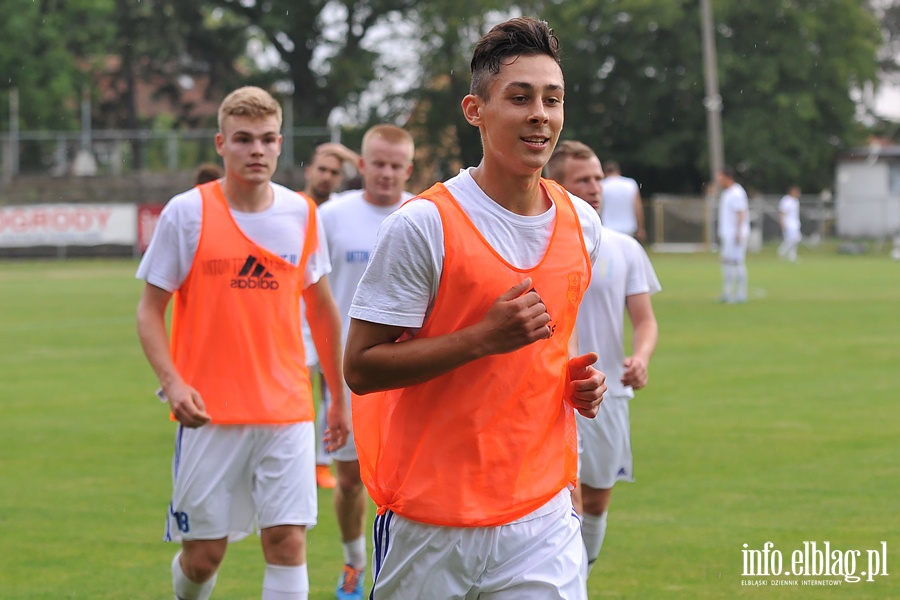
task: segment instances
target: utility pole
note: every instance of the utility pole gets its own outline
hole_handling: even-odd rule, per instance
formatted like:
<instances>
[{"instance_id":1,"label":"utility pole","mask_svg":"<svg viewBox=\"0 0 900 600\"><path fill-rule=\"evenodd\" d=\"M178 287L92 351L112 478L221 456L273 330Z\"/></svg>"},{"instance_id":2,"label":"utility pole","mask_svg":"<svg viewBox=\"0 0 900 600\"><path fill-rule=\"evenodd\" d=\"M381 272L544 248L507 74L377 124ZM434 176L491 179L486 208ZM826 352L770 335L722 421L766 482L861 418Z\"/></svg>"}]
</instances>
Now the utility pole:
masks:
<instances>
[{"instance_id":1,"label":"utility pole","mask_svg":"<svg viewBox=\"0 0 900 600\"><path fill-rule=\"evenodd\" d=\"M707 113L707 127L710 162L710 179L707 194L707 202L708 212L706 237L708 245L712 243L712 233L710 225L712 221L712 202L718 195L717 173L724 167L724 157L721 120L722 100L719 91L717 68L717 61L711 0L700 0L703 49L703 54L705 89L705 97L703 102Z\"/></svg>"}]
</instances>

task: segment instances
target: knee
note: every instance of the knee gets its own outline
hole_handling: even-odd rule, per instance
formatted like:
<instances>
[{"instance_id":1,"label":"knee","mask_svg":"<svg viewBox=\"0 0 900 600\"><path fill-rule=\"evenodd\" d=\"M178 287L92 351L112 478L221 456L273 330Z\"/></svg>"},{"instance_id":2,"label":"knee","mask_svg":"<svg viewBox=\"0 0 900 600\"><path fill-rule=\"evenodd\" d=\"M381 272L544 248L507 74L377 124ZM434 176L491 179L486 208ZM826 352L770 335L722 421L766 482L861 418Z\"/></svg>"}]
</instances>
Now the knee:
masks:
<instances>
[{"instance_id":1,"label":"knee","mask_svg":"<svg viewBox=\"0 0 900 600\"><path fill-rule=\"evenodd\" d=\"M583 494L582 501L584 514L589 514L596 517L601 517L608 509L610 503L612 488L608 489L586 489Z\"/></svg>"},{"instance_id":2,"label":"knee","mask_svg":"<svg viewBox=\"0 0 900 600\"><path fill-rule=\"evenodd\" d=\"M364 487L361 478L358 463L337 463L337 484L344 496L355 496L361 494Z\"/></svg>"},{"instance_id":3,"label":"knee","mask_svg":"<svg viewBox=\"0 0 900 600\"><path fill-rule=\"evenodd\" d=\"M592 501L583 500L583 512L598 517L605 513L608 507L608 502Z\"/></svg>"},{"instance_id":4,"label":"knee","mask_svg":"<svg viewBox=\"0 0 900 600\"><path fill-rule=\"evenodd\" d=\"M275 526L265 529L261 532L264 557L268 564L281 565L296 565L305 563L305 528L298 526Z\"/></svg>"},{"instance_id":5,"label":"knee","mask_svg":"<svg viewBox=\"0 0 900 600\"><path fill-rule=\"evenodd\" d=\"M191 545L185 545L180 557L180 562L182 570L189 579L197 583L204 583L215 575L224 557L224 550L213 544L203 544L199 546L195 542Z\"/></svg>"}]
</instances>

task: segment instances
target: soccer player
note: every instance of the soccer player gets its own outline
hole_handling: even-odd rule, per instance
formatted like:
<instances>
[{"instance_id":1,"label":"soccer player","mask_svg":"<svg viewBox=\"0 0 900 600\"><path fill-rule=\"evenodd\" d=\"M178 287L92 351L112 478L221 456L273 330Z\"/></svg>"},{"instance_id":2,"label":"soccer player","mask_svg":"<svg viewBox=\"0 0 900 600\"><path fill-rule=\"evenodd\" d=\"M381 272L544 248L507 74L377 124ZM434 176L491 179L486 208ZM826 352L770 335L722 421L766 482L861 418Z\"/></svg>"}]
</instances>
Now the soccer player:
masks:
<instances>
[{"instance_id":1,"label":"soccer player","mask_svg":"<svg viewBox=\"0 0 900 600\"><path fill-rule=\"evenodd\" d=\"M779 220L782 232L783 240L778 249L778 255L791 262L795 262L797 258L797 249L802 238L801 229L799 200L801 193L799 186L791 186L787 194L780 199L779 206Z\"/></svg>"},{"instance_id":2,"label":"soccer player","mask_svg":"<svg viewBox=\"0 0 900 600\"><path fill-rule=\"evenodd\" d=\"M303 193L313 199L318 206L331 198L341 185L344 179L344 165L351 164L355 169L360 157L354 152L342 144L334 142L327 142L317 146L311 160L304 168L305 184ZM301 311L301 321L306 358L311 377L317 379L321 393L320 409L317 413L316 424L317 433L316 440L316 479L318 487L325 489L333 489L337 483L331 472L330 465L332 460L324 445L324 436L326 428L327 401L326 386L321 370L309 326Z\"/></svg>"},{"instance_id":3,"label":"soccer player","mask_svg":"<svg viewBox=\"0 0 900 600\"><path fill-rule=\"evenodd\" d=\"M644 213L639 185L633 178L622 176L619 164L614 161L606 161L606 176L602 182L604 200L601 218L605 228L610 229L633 236L642 243L646 241L646 233L644 225Z\"/></svg>"},{"instance_id":4,"label":"soccer player","mask_svg":"<svg viewBox=\"0 0 900 600\"><path fill-rule=\"evenodd\" d=\"M476 598L586 598L586 561L579 520L572 507L570 488L576 480L577 448L574 407L588 417L596 416L605 387L603 374L592 367L596 353L569 358L568 347L581 297L590 281L591 265L599 250L600 218L587 203L572 200L562 187L540 176L563 127L564 84L556 38L545 22L519 17L495 26L475 45L471 89L461 102L466 121L479 129L484 153L481 162L407 202L383 222L369 265L353 299L344 374L353 392L366 395L352 398L354 434L362 477L379 510L375 523L374 598L411 599Z\"/></svg>"},{"instance_id":5,"label":"soccer player","mask_svg":"<svg viewBox=\"0 0 900 600\"><path fill-rule=\"evenodd\" d=\"M218 164L210 162L199 164L196 170L194 181L195 185L200 185L220 178L223 176L223 172L221 168Z\"/></svg>"},{"instance_id":6,"label":"soccer player","mask_svg":"<svg viewBox=\"0 0 900 600\"><path fill-rule=\"evenodd\" d=\"M577 415L580 457L579 496L575 505L583 515L582 532L589 562L592 566L600 553L607 527L607 516L613 487L617 481L633 481L633 459L631 449L629 405L635 390L643 388L648 380L648 367L658 339L658 328L650 296L662 289L644 248L633 237L608 229L604 222L598 258L594 265L591 281L579 310L576 331L579 351L595 351L599 356L598 365L607 376L608 389L600 412L593 420ZM558 145L548 164L548 176L562 184L572 194L585 200L599 211L605 203L605 187L601 187L604 175L602 165L594 152L585 144L575 141L564 141ZM624 350L624 315L627 311L632 327L632 354L626 357Z\"/></svg>"},{"instance_id":7,"label":"soccer player","mask_svg":"<svg viewBox=\"0 0 900 600\"><path fill-rule=\"evenodd\" d=\"M383 124L372 127L364 134L358 166L363 188L344 192L321 205L320 214L333 266L329 278L342 320L344 340L349 327L349 312L354 293L366 267L381 223L412 195L404 190L413 170L414 143L410 134L399 126ZM359 462L352 434L347 445L331 454L335 462L338 483L334 496L334 505L341 532L345 565L338 582L337 595L338 600L363 600L364 570L367 564L364 530L369 499L361 479Z\"/></svg>"},{"instance_id":8,"label":"soccer player","mask_svg":"<svg viewBox=\"0 0 900 600\"><path fill-rule=\"evenodd\" d=\"M723 280L723 289L720 301L726 303L742 303L747 301L747 293L748 277L746 265L746 255L750 233L748 197L745 190L735 179L735 171L730 167L725 166L717 175L719 185L722 191L719 202L718 219L718 233L721 245L720 256Z\"/></svg>"},{"instance_id":9,"label":"soccer player","mask_svg":"<svg viewBox=\"0 0 900 600\"><path fill-rule=\"evenodd\" d=\"M226 96L219 108L216 148L224 163L225 178L196 187L171 199L164 209L150 245L136 274L146 282L137 309L137 328L142 347L161 385L159 396L168 402L172 418L178 421L173 468L173 492L168 514L166 539L182 543L171 565L175 598L186 600L210 598L229 541L244 538L258 527L266 566L262 587L263 600L307 599L309 586L306 558L306 528L315 524L317 516L312 390L304 360L298 309L302 293L327 382L336 390L328 415L328 444L332 450L344 445L349 427L341 370L340 318L325 276L330 265L313 201L271 182L282 147L280 104L261 88L243 87ZM166 309L173 299L171 339L166 326Z\"/></svg>"}]
</instances>

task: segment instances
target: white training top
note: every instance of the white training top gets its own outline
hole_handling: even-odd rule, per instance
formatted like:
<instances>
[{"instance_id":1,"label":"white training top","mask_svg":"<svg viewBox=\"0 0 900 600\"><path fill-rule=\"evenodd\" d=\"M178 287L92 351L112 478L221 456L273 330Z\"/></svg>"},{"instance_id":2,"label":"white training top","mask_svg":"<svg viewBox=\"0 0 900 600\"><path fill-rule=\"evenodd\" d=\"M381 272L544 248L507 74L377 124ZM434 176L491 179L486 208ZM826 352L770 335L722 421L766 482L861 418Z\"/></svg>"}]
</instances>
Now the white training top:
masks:
<instances>
[{"instance_id":1,"label":"white training top","mask_svg":"<svg viewBox=\"0 0 900 600\"><path fill-rule=\"evenodd\" d=\"M177 290L188 275L198 246L202 219L202 198L198 188L193 188L172 198L163 209L149 246L138 267L136 277L170 292ZM274 200L272 206L261 212L248 213L231 210L231 214L241 231L252 241L296 266L302 254L309 214L309 206L305 199L283 186L271 183ZM325 238L322 223L318 219L317 228L319 244L307 261L304 278L304 289L331 271L327 246L320 241Z\"/></svg>"},{"instance_id":2,"label":"white training top","mask_svg":"<svg viewBox=\"0 0 900 600\"><path fill-rule=\"evenodd\" d=\"M342 321L342 339L346 341L349 328L349 312L357 286L365 271L376 242L379 228L386 218L400 208L403 202L413 197L411 193L403 192L398 202L386 206L376 205L365 200L363 190L350 190L334 196L320 206L320 213L332 262L332 271L328 278Z\"/></svg>"},{"instance_id":3,"label":"white training top","mask_svg":"<svg viewBox=\"0 0 900 600\"><path fill-rule=\"evenodd\" d=\"M786 194L780 199L778 209L784 218L784 229L791 231L799 231L801 226L799 207L799 200L790 194Z\"/></svg>"},{"instance_id":4,"label":"white training top","mask_svg":"<svg viewBox=\"0 0 900 600\"><path fill-rule=\"evenodd\" d=\"M368 267L360 281L349 312L350 317L376 323L409 328L413 333L421 327L434 302L440 281L444 255L444 243L441 219L437 208L432 202L414 201L404 205L383 222ZM532 216L518 215L502 207L485 194L472 177L470 167L444 183L475 226L493 248L508 262L518 268L529 269L537 265L547 249L555 221L556 211L555 203L543 214ZM587 202L572 196L574 206L582 225L586 247L593 265L599 253L601 228L599 215Z\"/></svg>"},{"instance_id":5,"label":"white training top","mask_svg":"<svg viewBox=\"0 0 900 600\"><path fill-rule=\"evenodd\" d=\"M599 254L592 271L592 279L579 310L576 327L580 355L593 350L599 354L599 362L594 366L605 373L609 396L631 398L635 395L632 388L621 383L624 372L624 319L627 297L644 293L655 294L662 289L649 258L640 243L628 235L610 230L604 223Z\"/></svg>"},{"instance_id":6,"label":"white training top","mask_svg":"<svg viewBox=\"0 0 900 600\"><path fill-rule=\"evenodd\" d=\"M630 235L634 235L638 228L638 224L634 206L636 196L639 192L639 186L634 179L618 175L612 175L602 180L601 184L603 195L601 217L604 228L624 233Z\"/></svg>"},{"instance_id":7,"label":"white training top","mask_svg":"<svg viewBox=\"0 0 900 600\"><path fill-rule=\"evenodd\" d=\"M718 233L721 240L733 240L739 232L743 240L748 240L750 231L748 198L745 190L740 184L734 183L721 193L718 216ZM740 232L736 231L739 211L745 213Z\"/></svg>"}]
</instances>

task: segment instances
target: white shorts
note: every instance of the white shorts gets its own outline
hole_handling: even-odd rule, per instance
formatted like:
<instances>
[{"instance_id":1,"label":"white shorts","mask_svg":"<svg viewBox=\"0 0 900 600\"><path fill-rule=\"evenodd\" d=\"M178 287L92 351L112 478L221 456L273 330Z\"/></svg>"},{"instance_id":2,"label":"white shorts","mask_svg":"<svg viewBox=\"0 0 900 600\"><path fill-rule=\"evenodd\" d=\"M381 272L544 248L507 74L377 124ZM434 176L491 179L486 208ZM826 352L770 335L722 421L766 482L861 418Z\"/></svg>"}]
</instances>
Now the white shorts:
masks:
<instances>
[{"instance_id":1,"label":"white shorts","mask_svg":"<svg viewBox=\"0 0 900 600\"><path fill-rule=\"evenodd\" d=\"M579 457L579 479L582 484L597 489L611 489L617 481L633 482L633 460L630 433L629 397L605 397L597 416L592 420L576 414L577 422Z\"/></svg>"},{"instance_id":2,"label":"white shorts","mask_svg":"<svg viewBox=\"0 0 900 600\"><path fill-rule=\"evenodd\" d=\"M352 429L352 411L351 392L345 385L345 395L351 424L351 428L348 434L346 444L342 447L335 451L328 453L328 457L338 461L347 462L358 461L358 456ZM326 386L323 386L322 394L325 407L329 406L331 401L331 395Z\"/></svg>"},{"instance_id":3,"label":"white shorts","mask_svg":"<svg viewBox=\"0 0 900 600\"><path fill-rule=\"evenodd\" d=\"M722 262L730 264L744 264L746 259L746 255L748 247L748 240L743 238L739 244L733 239L722 240L720 248L720 256Z\"/></svg>"},{"instance_id":4,"label":"white shorts","mask_svg":"<svg viewBox=\"0 0 900 600\"><path fill-rule=\"evenodd\" d=\"M435 600L489 598L493 600L586 600L587 561L581 534L581 520L573 510L570 491L565 488L544 506L523 518L503 526L458 528L428 525L406 519L390 511L376 517L374 527L373 571L374 584L370 597L374 600Z\"/></svg>"},{"instance_id":5,"label":"white shorts","mask_svg":"<svg viewBox=\"0 0 900 600\"><path fill-rule=\"evenodd\" d=\"M234 542L258 530L278 525L293 525L314 526L317 519L317 492L315 474L314 425L311 421L281 425L208 425L198 428L178 427L173 462L173 493L167 518L165 541L220 539L225 537Z\"/></svg>"},{"instance_id":6,"label":"white shorts","mask_svg":"<svg viewBox=\"0 0 900 600\"><path fill-rule=\"evenodd\" d=\"M790 227L783 230L783 242L790 244L799 243L802 239L802 237L800 229Z\"/></svg>"}]
</instances>

